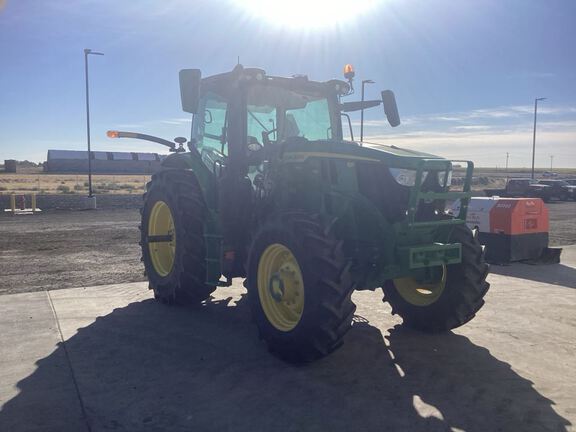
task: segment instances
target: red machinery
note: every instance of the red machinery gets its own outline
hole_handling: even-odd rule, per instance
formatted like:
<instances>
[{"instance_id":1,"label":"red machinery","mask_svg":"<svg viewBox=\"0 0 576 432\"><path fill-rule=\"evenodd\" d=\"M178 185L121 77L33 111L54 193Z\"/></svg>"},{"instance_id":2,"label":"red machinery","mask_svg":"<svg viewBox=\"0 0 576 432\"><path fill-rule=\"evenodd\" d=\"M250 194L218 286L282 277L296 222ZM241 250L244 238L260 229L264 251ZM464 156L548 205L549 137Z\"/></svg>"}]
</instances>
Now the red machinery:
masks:
<instances>
[{"instance_id":1,"label":"red machinery","mask_svg":"<svg viewBox=\"0 0 576 432\"><path fill-rule=\"evenodd\" d=\"M470 201L467 219L468 226L473 229L478 229L480 242L485 246L485 256L487 261L495 263L503 263L526 260L550 262L558 262L561 249L548 249L549 237L549 221L548 210L541 198L523 198L475 197ZM455 203L454 210L459 207L459 203Z\"/></svg>"}]
</instances>

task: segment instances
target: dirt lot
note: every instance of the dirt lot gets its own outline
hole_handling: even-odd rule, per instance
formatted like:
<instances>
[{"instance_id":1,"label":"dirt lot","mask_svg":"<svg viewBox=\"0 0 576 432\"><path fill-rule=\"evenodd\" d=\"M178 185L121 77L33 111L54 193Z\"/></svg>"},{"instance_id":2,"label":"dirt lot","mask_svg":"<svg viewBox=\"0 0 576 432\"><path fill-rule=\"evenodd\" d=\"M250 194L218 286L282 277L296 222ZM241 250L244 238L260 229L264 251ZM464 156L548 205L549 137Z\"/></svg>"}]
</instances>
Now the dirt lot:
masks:
<instances>
[{"instance_id":1,"label":"dirt lot","mask_svg":"<svg viewBox=\"0 0 576 432\"><path fill-rule=\"evenodd\" d=\"M139 211L133 210L64 211L45 212L37 215L24 215L15 217L0 215L0 294L116 283L143 281L144 279L138 243L139 239Z\"/></svg>"},{"instance_id":2,"label":"dirt lot","mask_svg":"<svg viewBox=\"0 0 576 432\"><path fill-rule=\"evenodd\" d=\"M19 216L15 217L0 215L0 294L119 283L144 281L143 267L140 261L139 238L139 210L98 210L94 211L53 211L31 216ZM551 245L576 244L576 202L559 202L549 204L551 224Z\"/></svg>"},{"instance_id":3,"label":"dirt lot","mask_svg":"<svg viewBox=\"0 0 576 432\"><path fill-rule=\"evenodd\" d=\"M550 222L550 245L555 246L568 245L576 243L576 202L552 202L547 205L549 210Z\"/></svg>"}]
</instances>

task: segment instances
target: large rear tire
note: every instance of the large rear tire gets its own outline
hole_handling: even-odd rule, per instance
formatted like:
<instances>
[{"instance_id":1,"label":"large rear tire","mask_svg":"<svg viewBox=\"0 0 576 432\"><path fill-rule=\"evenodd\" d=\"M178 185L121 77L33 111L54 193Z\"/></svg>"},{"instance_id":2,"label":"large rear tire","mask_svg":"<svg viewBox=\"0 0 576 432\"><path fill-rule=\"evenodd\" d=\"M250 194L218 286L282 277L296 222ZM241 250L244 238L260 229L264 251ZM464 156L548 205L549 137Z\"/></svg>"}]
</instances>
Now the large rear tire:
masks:
<instances>
[{"instance_id":1,"label":"large rear tire","mask_svg":"<svg viewBox=\"0 0 576 432\"><path fill-rule=\"evenodd\" d=\"M154 290L155 298L163 303L170 304L196 304L208 298L216 288L205 284L206 275L205 250L203 231L205 210L205 206L201 190L194 173L190 171L170 169L156 173L147 185L147 191L144 195L144 205L141 211L141 237L142 259L149 282L149 287Z\"/></svg>"},{"instance_id":2,"label":"large rear tire","mask_svg":"<svg viewBox=\"0 0 576 432\"><path fill-rule=\"evenodd\" d=\"M261 336L273 354L286 361L293 363L309 362L325 356L339 347L345 334L350 329L355 306L351 300L354 285L350 272L350 264L343 254L342 243L334 235L331 229L316 218L303 213L286 213L272 219L259 230L251 247L248 270L248 293L253 315Z\"/></svg>"},{"instance_id":3,"label":"large rear tire","mask_svg":"<svg viewBox=\"0 0 576 432\"><path fill-rule=\"evenodd\" d=\"M388 301L392 307L393 313L400 315L403 319L405 326L427 332L443 332L460 326L471 320L484 303L484 296L490 287L486 280L489 266L485 263L481 246L469 228L464 225L457 225L453 229L450 239L452 243L461 243L462 251L462 263L445 266L441 269L437 283L425 285L405 278L388 281L384 287L384 301Z\"/></svg>"}]
</instances>

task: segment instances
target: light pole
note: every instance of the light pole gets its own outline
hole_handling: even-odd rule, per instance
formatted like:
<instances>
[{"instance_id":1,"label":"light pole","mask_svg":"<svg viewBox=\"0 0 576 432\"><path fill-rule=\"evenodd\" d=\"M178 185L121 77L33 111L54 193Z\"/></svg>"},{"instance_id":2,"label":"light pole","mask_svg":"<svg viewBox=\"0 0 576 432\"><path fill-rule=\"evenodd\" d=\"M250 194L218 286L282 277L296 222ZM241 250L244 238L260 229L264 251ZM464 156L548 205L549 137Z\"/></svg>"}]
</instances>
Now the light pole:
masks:
<instances>
[{"instance_id":1,"label":"light pole","mask_svg":"<svg viewBox=\"0 0 576 432\"><path fill-rule=\"evenodd\" d=\"M537 111L538 101L542 101L546 99L547 98L535 98L534 111L534 118L533 139L532 160L531 178L534 179L534 174L535 154L536 131L537 115Z\"/></svg>"},{"instance_id":2,"label":"light pole","mask_svg":"<svg viewBox=\"0 0 576 432\"><path fill-rule=\"evenodd\" d=\"M362 84L361 89L361 98L362 104L361 113L361 117L360 138L360 142L364 141L363 140L363 135L364 111L363 104L365 96L365 91L364 93L365 85L366 84L372 84L375 82L371 80L363 80L361 84Z\"/></svg>"},{"instance_id":3,"label":"light pole","mask_svg":"<svg viewBox=\"0 0 576 432\"><path fill-rule=\"evenodd\" d=\"M88 160L88 172L89 194L90 199L93 197L92 180L92 169L91 156L90 133L90 126L89 103L89 86L88 63L88 55L105 55L99 52L95 52L90 49L84 49L85 63L85 76L86 98L86 109L87 131L87 138Z\"/></svg>"}]
</instances>

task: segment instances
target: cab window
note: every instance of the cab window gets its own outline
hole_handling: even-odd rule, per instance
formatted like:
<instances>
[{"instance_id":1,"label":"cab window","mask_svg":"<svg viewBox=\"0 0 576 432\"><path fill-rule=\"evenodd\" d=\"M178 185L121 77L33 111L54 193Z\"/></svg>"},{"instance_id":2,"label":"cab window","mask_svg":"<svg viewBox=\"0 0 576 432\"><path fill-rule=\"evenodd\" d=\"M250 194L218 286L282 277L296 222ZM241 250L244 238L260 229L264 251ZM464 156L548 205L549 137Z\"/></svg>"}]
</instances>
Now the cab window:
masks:
<instances>
[{"instance_id":1,"label":"cab window","mask_svg":"<svg viewBox=\"0 0 576 432\"><path fill-rule=\"evenodd\" d=\"M300 136L310 140L321 140L332 139L332 132L330 118L330 114L328 102L324 97L316 100L311 100L305 104L305 106L294 109L288 109L286 112L286 119L285 136Z\"/></svg>"},{"instance_id":2,"label":"cab window","mask_svg":"<svg viewBox=\"0 0 576 432\"><path fill-rule=\"evenodd\" d=\"M269 140L272 141L276 141L276 108L269 106L262 106L248 105L247 110L247 126L248 144L255 142L262 144Z\"/></svg>"},{"instance_id":3,"label":"cab window","mask_svg":"<svg viewBox=\"0 0 576 432\"><path fill-rule=\"evenodd\" d=\"M324 140L333 138L333 133L331 125L332 119L329 102L325 96L317 92L304 91L300 92L279 86L269 85L256 85L249 88L247 109L248 143L256 141L265 146L267 142L282 141L294 137L306 138L311 141L318 140Z\"/></svg>"},{"instance_id":4,"label":"cab window","mask_svg":"<svg viewBox=\"0 0 576 432\"><path fill-rule=\"evenodd\" d=\"M203 110L200 110L200 116L198 123L199 128L198 133L198 146L201 153L206 151L211 152L216 152L224 156L228 154L227 143L227 138L226 134L228 121L227 112L228 104L224 99L215 93L210 92L205 95L203 106Z\"/></svg>"}]
</instances>

